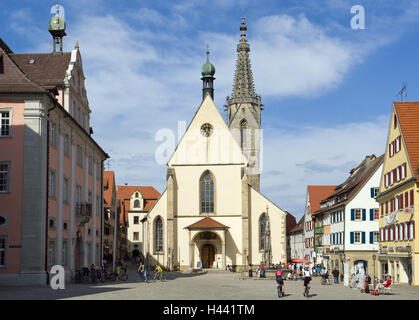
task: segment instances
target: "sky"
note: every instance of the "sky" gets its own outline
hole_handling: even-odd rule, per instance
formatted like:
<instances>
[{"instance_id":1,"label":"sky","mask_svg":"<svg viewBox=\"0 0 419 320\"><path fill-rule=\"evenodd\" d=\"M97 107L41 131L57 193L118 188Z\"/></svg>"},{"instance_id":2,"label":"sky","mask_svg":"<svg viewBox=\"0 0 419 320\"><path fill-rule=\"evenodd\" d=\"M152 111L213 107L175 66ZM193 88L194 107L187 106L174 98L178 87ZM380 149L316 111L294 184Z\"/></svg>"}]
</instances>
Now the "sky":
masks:
<instances>
[{"instance_id":1,"label":"sky","mask_svg":"<svg viewBox=\"0 0 419 320\"><path fill-rule=\"evenodd\" d=\"M179 128L189 124L202 100L200 67L206 60L206 44L210 49L210 60L215 66L215 103L223 116L227 96L231 96L240 30L241 16L246 16L248 42L256 92L262 97L263 157L263 170L261 176L261 192L280 207L299 219L304 211L307 185L338 185L348 177L350 170L358 165L368 154L384 154L392 102L401 100L397 92L407 82L407 95L404 100L419 101L419 60L417 56L419 47L419 0L356 0L223 1L182 1L144 0L140 1L62 0L67 26L63 49L70 52L78 39L83 62L87 93L91 110L91 125L94 131L93 137L110 156L106 168L115 171L117 184L151 185L161 192L165 189L166 163L157 163L155 153L162 141L155 138L162 129L171 129L180 140ZM0 16L0 36L15 53L52 52L52 41L48 29L51 8L57 2L40 0L3 1ZM350 13L353 5L362 5L365 15L365 29L353 29L350 22L358 12Z\"/></svg>"}]
</instances>

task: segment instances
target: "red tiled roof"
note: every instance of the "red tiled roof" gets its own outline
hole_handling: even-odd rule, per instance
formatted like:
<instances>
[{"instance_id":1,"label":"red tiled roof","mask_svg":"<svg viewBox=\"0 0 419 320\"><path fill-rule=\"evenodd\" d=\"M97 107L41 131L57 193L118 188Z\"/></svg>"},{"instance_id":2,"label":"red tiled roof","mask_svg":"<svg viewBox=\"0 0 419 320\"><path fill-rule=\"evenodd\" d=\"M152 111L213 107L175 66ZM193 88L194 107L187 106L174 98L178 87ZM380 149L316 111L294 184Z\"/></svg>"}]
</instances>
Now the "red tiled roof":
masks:
<instances>
[{"instance_id":1,"label":"red tiled roof","mask_svg":"<svg viewBox=\"0 0 419 320\"><path fill-rule=\"evenodd\" d=\"M337 186L327 185L321 185L317 186L307 186L310 204L310 210L312 215L315 212L320 209L320 202L324 199L330 196L334 191L336 187Z\"/></svg>"},{"instance_id":2,"label":"red tiled roof","mask_svg":"<svg viewBox=\"0 0 419 320\"><path fill-rule=\"evenodd\" d=\"M112 202L112 193L115 182L114 173L114 171L104 171L104 188L105 186L104 195L104 199L107 205L110 205Z\"/></svg>"},{"instance_id":3,"label":"red tiled roof","mask_svg":"<svg viewBox=\"0 0 419 320\"><path fill-rule=\"evenodd\" d=\"M286 212L286 233L288 236L291 231L296 225L296 220L294 216L288 212Z\"/></svg>"},{"instance_id":4,"label":"red tiled roof","mask_svg":"<svg viewBox=\"0 0 419 320\"><path fill-rule=\"evenodd\" d=\"M303 231L304 215L303 213L303 215L297 224L290 232L291 233L296 233L301 232Z\"/></svg>"},{"instance_id":5,"label":"red tiled roof","mask_svg":"<svg viewBox=\"0 0 419 320\"><path fill-rule=\"evenodd\" d=\"M132 194L138 190L141 194L144 199L157 199L161 195L160 194L154 187L150 186L117 186L118 198L123 199L127 199L131 198Z\"/></svg>"},{"instance_id":6,"label":"red tiled roof","mask_svg":"<svg viewBox=\"0 0 419 320\"><path fill-rule=\"evenodd\" d=\"M66 73L70 62L71 52L64 52L55 54L51 53L23 54L16 54L12 53L8 54L24 73L32 80L42 86L60 85L63 86ZM35 62L32 64L28 63L31 59Z\"/></svg>"},{"instance_id":7,"label":"red tiled roof","mask_svg":"<svg viewBox=\"0 0 419 320\"><path fill-rule=\"evenodd\" d=\"M190 229L227 229L228 227L209 217L205 217L197 222L185 228Z\"/></svg>"},{"instance_id":8,"label":"red tiled roof","mask_svg":"<svg viewBox=\"0 0 419 320\"><path fill-rule=\"evenodd\" d=\"M398 120L404 141L406 145L408 155L413 171L414 176L418 181L419 177L419 102L395 102L394 104Z\"/></svg>"}]
</instances>

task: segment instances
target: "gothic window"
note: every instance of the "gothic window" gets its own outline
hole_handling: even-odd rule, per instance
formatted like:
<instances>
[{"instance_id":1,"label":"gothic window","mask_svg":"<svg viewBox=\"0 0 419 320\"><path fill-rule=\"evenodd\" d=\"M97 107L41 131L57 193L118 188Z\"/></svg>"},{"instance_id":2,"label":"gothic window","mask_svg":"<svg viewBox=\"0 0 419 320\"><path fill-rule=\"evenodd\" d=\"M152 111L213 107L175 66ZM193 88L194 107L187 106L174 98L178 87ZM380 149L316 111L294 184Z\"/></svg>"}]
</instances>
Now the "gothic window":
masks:
<instances>
[{"instance_id":1,"label":"gothic window","mask_svg":"<svg viewBox=\"0 0 419 320\"><path fill-rule=\"evenodd\" d=\"M259 220L259 237L260 241L259 248L261 250L265 250L265 244L266 226L266 215L264 214L262 214Z\"/></svg>"},{"instance_id":2,"label":"gothic window","mask_svg":"<svg viewBox=\"0 0 419 320\"><path fill-rule=\"evenodd\" d=\"M201 178L200 182L201 192L201 213L204 214L214 213L214 179L212 175L208 170Z\"/></svg>"},{"instance_id":3,"label":"gothic window","mask_svg":"<svg viewBox=\"0 0 419 320\"><path fill-rule=\"evenodd\" d=\"M155 252L162 252L163 250L163 225L162 220L159 216L155 221Z\"/></svg>"},{"instance_id":4,"label":"gothic window","mask_svg":"<svg viewBox=\"0 0 419 320\"><path fill-rule=\"evenodd\" d=\"M241 149L244 150L247 145L247 122L244 118L240 123L241 137Z\"/></svg>"}]
</instances>

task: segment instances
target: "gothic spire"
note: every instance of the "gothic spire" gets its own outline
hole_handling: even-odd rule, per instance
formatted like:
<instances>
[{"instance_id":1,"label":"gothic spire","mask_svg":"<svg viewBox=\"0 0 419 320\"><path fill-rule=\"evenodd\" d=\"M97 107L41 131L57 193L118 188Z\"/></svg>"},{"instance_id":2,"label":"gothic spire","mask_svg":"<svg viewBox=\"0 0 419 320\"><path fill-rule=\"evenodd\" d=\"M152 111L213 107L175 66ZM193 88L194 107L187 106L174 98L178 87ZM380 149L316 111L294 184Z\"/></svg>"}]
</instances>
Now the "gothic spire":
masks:
<instances>
[{"instance_id":1,"label":"gothic spire","mask_svg":"<svg viewBox=\"0 0 419 320\"><path fill-rule=\"evenodd\" d=\"M240 28L241 32L241 38L239 43L237 46L238 57L237 59L235 73L232 96L231 99L240 99L241 102L252 102L256 97L254 86L253 75L251 69L251 65L249 57L250 46L247 42L246 37L247 25L243 16Z\"/></svg>"}]
</instances>

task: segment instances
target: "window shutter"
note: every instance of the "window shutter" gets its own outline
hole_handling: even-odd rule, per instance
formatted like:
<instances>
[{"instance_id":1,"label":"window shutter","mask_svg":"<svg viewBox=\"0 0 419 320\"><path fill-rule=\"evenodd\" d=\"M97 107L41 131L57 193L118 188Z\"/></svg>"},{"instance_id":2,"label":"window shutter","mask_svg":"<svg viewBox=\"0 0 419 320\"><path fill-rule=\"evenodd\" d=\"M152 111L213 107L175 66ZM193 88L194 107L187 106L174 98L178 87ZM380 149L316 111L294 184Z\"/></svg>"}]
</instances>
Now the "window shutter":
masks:
<instances>
[{"instance_id":1,"label":"window shutter","mask_svg":"<svg viewBox=\"0 0 419 320\"><path fill-rule=\"evenodd\" d=\"M406 163L403 163L402 168L402 179L406 178Z\"/></svg>"},{"instance_id":2,"label":"window shutter","mask_svg":"<svg viewBox=\"0 0 419 320\"><path fill-rule=\"evenodd\" d=\"M362 237L362 244L365 244L365 239L366 241L365 237L365 235L366 237L365 232L363 232L361 233Z\"/></svg>"},{"instance_id":3,"label":"window shutter","mask_svg":"<svg viewBox=\"0 0 419 320\"><path fill-rule=\"evenodd\" d=\"M374 243L374 233L372 232L370 232L370 239L369 243L372 244Z\"/></svg>"},{"instance_id":4,"label":"window shutter","mask_svg":"<svg viewBox=\"0 0 419 320\"><path fill-rule=\"evenodd\" d=\"M389 157L393 156L391 154L391 144L389 144L388 147L389 153Z\"/></svg>"},{"instance_id":5,"label":"window shutter","mask_svg":"<svg viewBox=\"0 0 419 320\"><path fill-rule=\"evenodd\" d=\"M371 198L374 198L374 188L371 188L370 190Z\"/></svg>"},{"instance_id":6,"label":"window shutter","mask_svg":"<svg viewBox=\"0 0 419 320\"><path fill-rule=\"evenodd\" d=\"M355 209L351 209L351 221L354 221L355 219Z\"/></svg>"},{"instance_id":7,"label":"window shutter","mask_svg":"<svg viewBox=\"0 0 419 320\"><path fill-rule=\"evenodd\" d=\"M350 235L350 243L353 244L354 244L354 232L351 232Z\"/></svg>"},{"instance_id":8,"label":"window shutter","mask_svg":"<svg viewBox=\"0 0 419 320\"><path fill-rule=\"evenodd\" d=\"M374 219L374 209L370 209L370 221L373 221Z\"/></svg>"},{"instance_id":9,"label":"window shutter","mask_svg":"<svg viewBox=\"0 0 419 320\"><path fill-rule=\"evenodd\" d=\"M366 221L366 209L362 209L362 220L365 221Z\"/></svg>"}]
</instances>

